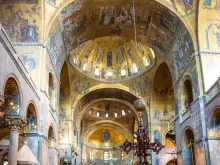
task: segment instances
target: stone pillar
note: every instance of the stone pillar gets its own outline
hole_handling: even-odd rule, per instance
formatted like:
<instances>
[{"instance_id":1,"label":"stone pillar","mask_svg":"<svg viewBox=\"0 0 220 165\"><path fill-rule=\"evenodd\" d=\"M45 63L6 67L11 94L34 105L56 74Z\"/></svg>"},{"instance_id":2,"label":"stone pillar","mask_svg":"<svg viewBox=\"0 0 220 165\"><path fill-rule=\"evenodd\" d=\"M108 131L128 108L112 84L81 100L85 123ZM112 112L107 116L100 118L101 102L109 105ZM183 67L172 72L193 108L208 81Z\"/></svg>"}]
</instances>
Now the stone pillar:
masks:
<instances>
[{"instance_id":1,"label":"stone pillar","mask_svg":"<svg viewBox=\"0 0 220 165\"><path fill-rule=\"evenodd\" d=\"M80 141L80 134L81 128L79 126L76 130L76 135L77 133L76 137L77 135L77 147L80 148L81 148Z\"/></svg>"},{"instance_id":2,"label":"stone pillar","mask_svg":"<svg viewBox=\"0 0 220 165\"><path fill-rule=\"evenodd\" d=\"M87 155L86 150L87 150L85 145L83 145L82 148L82 160L86 160L84 161L87 162Z\"/></svg>"},{"instance_id":3,"label":"stone pillar","mask_svg":"<svg viewBox=\"0 0 220 165\"><path fill-rule=\"evenodd\" d=\"M7 119L9 125L10 133L10 139L9 154L8 161L9 159L9 164L12 165L17 165L17 160L18 146L19 136L19 132L22 132L24 127L25 127L26 124L22 119L18 118Z\"/></svg>"}]
</instances>

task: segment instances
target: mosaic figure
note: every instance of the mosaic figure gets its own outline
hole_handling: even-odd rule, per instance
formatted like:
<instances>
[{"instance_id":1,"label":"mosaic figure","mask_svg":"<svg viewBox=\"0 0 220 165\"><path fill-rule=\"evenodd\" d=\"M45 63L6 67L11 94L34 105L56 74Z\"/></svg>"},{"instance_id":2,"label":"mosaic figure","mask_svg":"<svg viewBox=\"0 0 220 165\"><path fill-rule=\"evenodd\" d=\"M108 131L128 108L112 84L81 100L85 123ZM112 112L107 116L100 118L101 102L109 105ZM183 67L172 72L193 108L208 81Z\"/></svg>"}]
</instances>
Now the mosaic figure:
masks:
<instances>
[{"instance_id":1,"label":"mosaic figure","mask_svg":"<svg viewBox=\"0 0 220 165\"><path fill-rule=\"evenodd\" d=\"M105 9L105 7L101 7L100 14L99 24L102 25L114 24L114 16L115 10L114 12L114 7L109 7L111 8L106 7Z\"/></svg>"},{"instance_id":2,"label":"mosaic figure","mask_svg":"<svg viewBox=\"0 0 220 165\"><path fill-rule=\"evenodd\" d=\"M214 30L213 28L214 32L213 33L216 37L216 42L219 48L220 48L220 24L216 25L218 24L214 24L214 28L213 26Z\"/></svg>"},{"instance_id":3,"label":"mosaic figure","mask_svg":"<svg viewBox=\"0 0 220 165\"><path fill-rule=\"evenodd\" d=\"M102 142L104 143L108 141L109 139L110 141L110 131L107 129L103 131Z\"/></svg>"},{"instance_id":4,"label":"mosaic figure","mask_svg":"<svg viewBox=\"0 0 220 165\"><path fill-rule=\"evenodd\" d=\"M107 54L107 67L112 67L112 51L110 49Z\"/></svg>"},{"instance_id":5,"label":"mosaic figure","mask_svg":"<svg viewBox=\"0 0 220 165\"><path fill-rule=\"evenodd\" d=\"M38 37L39 33L38 27L36 23L36 20L33 20L33 22L28 23L27 38L29 42L37 42L38 41Z\"/></svg>"},{"instance_id":6,"label":"mosaic figure","mask_svg":"<svg viewBox=\"0 0 220 165\"><path fill-rule=\"evenodd\" d=\"M211 6L212 0L204 0L203 3L204 6Z\"/></svg>"},{"instance_id":7,"label":"mosaic figure","mask_svg":"<svg viewBox=\"0 0 220 165\"><path fill-rule=\"evenodd\" d=\"M96 61L99 65L102 61L103 63L104 49L103 48L99 47L97 51L97 56Z\"/></svg>"},{"instance_id":8,"label":"mosaic figure","mask_svg":"<svg viewBox=\"0 0 220 165\"><path fill-rule=\"evenodd\" d=\"M122 64L123 64L124 60L124 56L122 51L123 50L119 48L119 49L116 50L116 57L117 63Z\"/></svg>"},{"instance_id":9,"label":"mosaic figure","mask_svg":"<svg viewBox=\"0 0 220 165\"><path fill-rule=\"evenodd\" d=\"M158 130L155 130L154 133L154 142L161 142L160 134Z\"/></svg>"},{"instance_id":10,"label":"mosaic figure","mask_svg":"<svg viewBox=\"0 0 220 165\"><path fill-rule=\"evenodd\" d=\"M21 59L26 69L30 72L34 69L35 69L36 65L36 57L34 53L32 52L34 51L29 51L31 52L27 52L21 55Z\"/></svg>"}]
</instances>

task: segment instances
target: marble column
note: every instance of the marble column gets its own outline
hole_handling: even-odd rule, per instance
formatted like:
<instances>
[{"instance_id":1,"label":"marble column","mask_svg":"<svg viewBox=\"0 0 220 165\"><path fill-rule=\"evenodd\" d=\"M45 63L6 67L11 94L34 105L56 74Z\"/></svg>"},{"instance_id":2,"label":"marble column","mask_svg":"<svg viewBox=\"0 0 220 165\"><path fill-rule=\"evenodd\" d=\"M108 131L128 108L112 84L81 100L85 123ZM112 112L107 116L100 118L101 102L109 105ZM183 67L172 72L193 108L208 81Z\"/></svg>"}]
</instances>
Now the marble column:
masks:
<instances>
[{"instance_id":1,"label":"marble column","mask_svg":"<svg viewBox=\"0 0 220 165\"><path fill-rule=\"evenodd\" d=\"M10 142L9 151L9 155L8 159L9 165L17 165L17 161L18 145L19 137L19 133L23 131L23 127L24 128L26 124L22 119L18 118L13 118L11 119L7 119L8 125L9 125L10 133Z\"/></svg>"},{"instance_id":2,"label":"marble column","mask_svg":"<svg viewBox=\"0 0 220 165\"><path fill-rule=\"evenodd\" d=\"M81 130L79 126L76 130L77 138L77 147L80 148L81 148L80 141L80 130Z\"/></svg>"}]
</instances>

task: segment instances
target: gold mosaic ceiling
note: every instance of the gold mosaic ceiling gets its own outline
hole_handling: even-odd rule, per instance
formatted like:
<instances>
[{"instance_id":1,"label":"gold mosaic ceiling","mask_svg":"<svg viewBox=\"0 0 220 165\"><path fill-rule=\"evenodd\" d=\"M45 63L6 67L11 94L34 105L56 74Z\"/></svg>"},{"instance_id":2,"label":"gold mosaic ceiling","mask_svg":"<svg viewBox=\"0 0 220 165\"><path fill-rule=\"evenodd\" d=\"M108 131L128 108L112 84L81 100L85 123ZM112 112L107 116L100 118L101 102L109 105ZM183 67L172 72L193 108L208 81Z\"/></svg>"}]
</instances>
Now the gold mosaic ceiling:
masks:
<instances>
[{"instance_id":1,"label":"gold mosaic ceiling","mask_svg":"<svg viewBox=\"0 0 220 165\"><path fill-rule=\"evenodd\" d=\"M69 58L70 62L74 68L90 77L101 81L108 82L116 82L126 80L134 76L136 76L147 71L154 65L155 61L155 57L152 50L146 45L139 43L135 44L134 40L130 40L120 37L101 37L86 42L71 51Z\"/></svg>"},{"instance_id":2,"label":"gold mosaic ceiling","mask_svg":"<svg viewBox=\"0 0 220 165\"><path fill-rule=\"evenodd\" d=\"M105 100L105 101L96 102L95 104L88 108L87 116L88 115L94 118L105 119L115 120L120 118L123 117L130 115L130 116L134 116L134 115L131 109L126 105L120 102L116 101L110 101ZM107 113L107 117L106 115Z\"/></svg>"},{"instance_id":3,"label":"gold mosaic ceiling","mask_svg":"<svg viewBox=\"0 0 220 165\"><path fill-rule=\"evenodd\" d=\"M101 128L94 132L89 138L88 142L96 145L101 145L105 144L107 146L122 145L124 143L125 139L121 133L120 133L116 130L112 128L104 127L106 128ZM108 132L109 130L109 137L108 137L106 142L104 144L103 139L103 135L107 129Z\"/></svg>"},{"instance_id":4,"label":"gold mosaic ceiling","mask_svg":"<svg viewBox=\"0 0 220 165\"><path fill-rule=\"evenodd\" d=\"M58 16L58 21L60 22L67 53L70 54L69 60L74 68L90 77L103 82L119 82L123 81L147 71L154 65L155 60L154 53L156 54L166 55L173 40L172 39L175 34L178 30L181 22L171 11L158 3L154 1L150 1L136 0L135 9L135 15L134 12L132 2L125 0L110 0L106 1L100 0L76 0L64 8ZM136 26L136 30L137 46L135 43L134 23Z\"/></svg>"}]
</instances>

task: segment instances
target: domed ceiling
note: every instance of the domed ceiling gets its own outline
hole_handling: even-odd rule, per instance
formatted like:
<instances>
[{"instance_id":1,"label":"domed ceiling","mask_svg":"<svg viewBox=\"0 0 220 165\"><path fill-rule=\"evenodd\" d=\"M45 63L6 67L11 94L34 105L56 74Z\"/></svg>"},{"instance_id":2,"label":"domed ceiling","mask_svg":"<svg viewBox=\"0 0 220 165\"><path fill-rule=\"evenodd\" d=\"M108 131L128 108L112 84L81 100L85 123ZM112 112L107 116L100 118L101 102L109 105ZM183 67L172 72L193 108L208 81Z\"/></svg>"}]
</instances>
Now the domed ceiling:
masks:
<instances>
[{"instance_id":1,"label":"domed ceiling","mask_svg":"<svg viewBox=\"0 0 220 165\"><path fill-rule=\"evenodd\" d=\"M70 62L74 68L90 77L101 81L110 82L116 82L125 80L142 73L147 71L154 65L155 61L155 57L153 51L147 46L140 43L135 44L134 40L130 40L120 37L100 37L95 39L87 41L71 51L69 58Z\"/></svg>"},{"instance_id":2,"label":"domed ceiling","mask_svg":"<svg viewBox=\"0 0 220 165\"><path fill-rule=\"evenodd\" d=\"M180 28L182 24L179 18L167 8L155 1L145 0L136 0L135 5L135 16L133 8L132 1L122 0L110 0L106 1L100 0L76 0L63 8L58 17L58 21L61 26L67 54L70 54L69 59L74 68L90 77L103 82L121 82L149 70L154 64L155 60L154 56L151 52L155 51L155 54L166 55L174 41L173 38ZM136 27L136 37L135 36L134 23ZM135 43L135 38L137 39L137 46Z\"/></svg>"}]
</instances>

